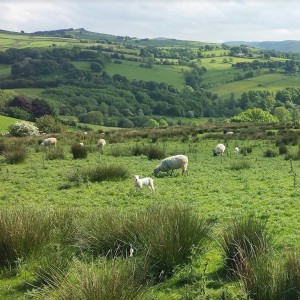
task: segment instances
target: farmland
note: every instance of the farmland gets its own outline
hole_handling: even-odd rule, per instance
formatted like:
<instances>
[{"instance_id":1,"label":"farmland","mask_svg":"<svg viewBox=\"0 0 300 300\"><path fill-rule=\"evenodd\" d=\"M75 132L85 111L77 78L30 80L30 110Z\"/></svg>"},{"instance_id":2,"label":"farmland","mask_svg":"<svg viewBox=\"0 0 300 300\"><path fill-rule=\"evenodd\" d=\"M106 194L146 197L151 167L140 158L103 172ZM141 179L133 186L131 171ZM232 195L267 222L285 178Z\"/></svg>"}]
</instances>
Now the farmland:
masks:
<instances>
[{"instance_id":1,"label":"farmland","mask_svg":"<svg viewBox=\"0 0 300 300\"><path fill-rule=\"evenodd\" d=\"M236 279L229 279L221 272L224 267L221 249L218 242L222 230L234 216L240 218L253 216L265 224L269 234L273 236L272 243L276 257L282 257L285 251L299 247L299 207L298 203L300 184L298 176L299 160L287 160L284 155L279 155L274 141L291 135L295 138L287 146L289 153L298 153L299 129L280 128L270 125L252 127L244 126L224 127L205 124L198 127L177 127L165 129L127 131L129 130L107 131L105 137L108 143L101 154L95 146L100 134L93 132L86 135L79 132L57 134L58 149L64 153L63 158L49 159L51 150L39 146L40 138L2 138L1 143L18 143L25 144L28 156L22 164L8 164L2 155L0 172L1 182L0 211L14 207L15 210L27 208L38 211L46 207L49 212L72 209L83 214L88 214L92 211L105 210L116 210L125 215L131 212L140 212L156 205L173 206L183 204L191 208L196 215L203 216L211 225L211 238L201 253L196 256L186 265L177 267L172 275L158 285L154 284L148 288L143 299L183 299L184 295L193 293L194 297L208 296L212 299L221 299L222 294L230 295L231 299L241 299L240 282ZM154 181L156 190L153 194L146 188L135 192L132 177L128 174L138 174L142 176L150 176L160 159L149 160L146 155L134 156L132 150L137 147L151 146L164 151L166 156L181 153L189 156L189 176L181 176L179 169L172 177L161 173ZM35 285L35 266L41 259L34 254L19 260L17 275L8 276L6 271L2 271L0 294L0 298L19 299L31 299L38 296L26 282ZM115 181L108 180L97 182L87 181L79 175L84 169L104 165L126 167L128 177ZM70 150L72 144L82 142L89 148L87 159L74 159ZM212 151L216 144L222 142L228 145L224 157L213 156ZM250 151L234 155L233 150L235 146ZM224 129L235 131L234 136L226 137L223 133ZM267 150L278 154L273 157L266 157ZM77 180L69 181L75 173ZM202 281L202 289L198 286ZM194 271L188 272L189 268Z\"/></svg>"}]
</instances>

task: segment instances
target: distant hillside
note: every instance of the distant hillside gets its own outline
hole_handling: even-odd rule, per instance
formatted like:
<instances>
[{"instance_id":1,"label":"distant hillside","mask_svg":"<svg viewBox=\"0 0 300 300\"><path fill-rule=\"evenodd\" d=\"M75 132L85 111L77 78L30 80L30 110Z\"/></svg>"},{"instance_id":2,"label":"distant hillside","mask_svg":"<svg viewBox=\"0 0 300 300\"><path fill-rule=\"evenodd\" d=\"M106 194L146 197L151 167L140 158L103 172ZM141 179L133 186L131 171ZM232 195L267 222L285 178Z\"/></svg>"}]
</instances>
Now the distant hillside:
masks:
<instances>
[{"instance_id":1,"label":"distant hillside","mask_svg":"<svg viewBox=\"0 0 300 300\"><path fill-rule=\"evenodd\" d=\"M253 47L266 49L271 50L281 51L296 52L300 52L300 41L292 40L287 40L283 41L266 41L260 42L234 41L230 41L223 43L229 46L236 46L245 45Z\"/></svg>"}]
</instances>

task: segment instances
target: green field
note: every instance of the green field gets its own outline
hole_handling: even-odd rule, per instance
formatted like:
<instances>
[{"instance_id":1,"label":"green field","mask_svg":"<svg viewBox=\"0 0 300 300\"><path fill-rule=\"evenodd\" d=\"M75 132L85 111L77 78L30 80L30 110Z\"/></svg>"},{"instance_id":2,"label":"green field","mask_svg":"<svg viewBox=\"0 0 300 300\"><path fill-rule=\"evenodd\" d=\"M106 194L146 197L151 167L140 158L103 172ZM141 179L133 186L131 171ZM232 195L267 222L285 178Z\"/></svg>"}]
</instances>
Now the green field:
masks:
<instances>
[{"instance_id":1,"label":"green field","mask_svg":"<svg viewBox=\"0 0 300 300\"><path fill-rule=\"evenodd\" d=\"M0 133L2 133L7 132L8 126L9 128L9 125L13 124L18 121L21 121L19 120L14 118L3 116L0 115Z\"/></svg>"},{"instance_id":2,"label":"green field","mask_svg":"<svg viewBox=\"0 0 300 300\"><path fill-rule=\"evenodd\" d=\"M64 158L50 160L46 158L49 151L38 145L40 138L24 139L29 157L21 164L6 164L2 155L0 173L1 185L0 208L11 208L32 207L32 209L41 209L45 207L50 211L69 208L76 209L82 212L100 209L116 209L125 213L146 209L156 204L172 205L183 203L193 208L194 213L205 216L212 223L212 236L203 253L195 258L192 263L186 267L176 268L173 276L160 284L151 287L143 299L181 300L187 292L195 291L193 295L204 296L197 284L201 281L189 282L190 276L200 277L205 287L205 294L213 299L219 299L224 291L229 291L233 299L247 299L238 297L242 291L239 282L235 279L228 279L222 272L223 264L221 252L217 242L220 235L220 231L233 216L253 215L265 223L269 233L273 236L272 245L280 257L287 248L293 249L299 246L300 212L297 200L300 194L300 181L291 172L291 165L298 176L298 161L291 162L280 155L276 157L265 157L264 153L269 149L276 150L275 144L276 134L272 140L265 138L256 138L241 139L242 135L253 129L234 128L236 134L227 141L227 151L223 157L212 156L212 151L217 143L225 141L220 127L220 132L215 132L215 138L209 139L204 138L209 132L192 137L185 132L185 139L182 143L179 136L173 139L159 138L154 145L149 137L145 138L147 131L123 131L106 135L107 144L102 155L95 148L100 135L95 133L83 134L73 133L57 135L58 146L64 153ZM148 160L146 156L131 156L129 149L137 145L153 145L165 149L166 155L185 154L189 157L189 176L182 176L178 169L173 176L160 176L154 180L156 190L153 194L146 188L136 192L133 185L133 179L129 177L120 181L84 182L79 180L77 184L69 185L68 176L85 168L104 164L124 166L130 174L138 174L142 176L150 176L160 159ZM23 260L19 262L18 275L4 276L0 277L0 299L25 299L30 299L30 287L26 282L34 283L34 267L38 260ZM91 149L86 159L74 160L70 151L70 145L82 142ZM253 151L247 156L233 154L234 146L251 147ZM232 165L240 165L247 162L249 168L234 169ZM288 146L291 151L297 151L296 146ZM190 268L194 271L193 275L186 270ZM137 138L128 138L133 134L137 134ZM181 284L182 280L187 280L186 286ZM203 271L205 262L208 267ZM150 136L156 133L147 132ZM190 128L190 133L196 128Z\"/></svg>"}]
</instances>

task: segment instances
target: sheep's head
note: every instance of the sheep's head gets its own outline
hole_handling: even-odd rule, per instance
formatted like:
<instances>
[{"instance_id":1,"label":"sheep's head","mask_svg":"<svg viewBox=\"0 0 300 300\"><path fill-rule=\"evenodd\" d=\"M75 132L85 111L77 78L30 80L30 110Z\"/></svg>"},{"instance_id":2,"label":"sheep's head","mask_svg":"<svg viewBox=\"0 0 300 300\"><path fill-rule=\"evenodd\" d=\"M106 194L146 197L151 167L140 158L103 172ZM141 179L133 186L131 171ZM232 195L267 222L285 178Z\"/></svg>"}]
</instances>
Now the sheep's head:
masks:
<instances>
[{"instance_id":1,"label":"sheep's head","mask_svg":"<svg viewBox=\"0 0 300 300\"><path fill-rule=\"evenodd\" d=\"M157 175L159 171L158 165L154 170L153 175L153 176L157 176Z\"/></svg>"}]
</instances>

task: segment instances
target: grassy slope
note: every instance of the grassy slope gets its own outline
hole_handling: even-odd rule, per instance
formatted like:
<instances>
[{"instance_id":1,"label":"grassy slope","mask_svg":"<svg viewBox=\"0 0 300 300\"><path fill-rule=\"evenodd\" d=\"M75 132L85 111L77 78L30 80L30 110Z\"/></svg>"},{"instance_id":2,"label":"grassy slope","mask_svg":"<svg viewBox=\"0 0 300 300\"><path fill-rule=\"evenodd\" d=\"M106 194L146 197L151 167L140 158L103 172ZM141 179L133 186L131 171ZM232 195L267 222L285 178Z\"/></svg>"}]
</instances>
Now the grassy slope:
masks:
<instances>
[{"instance_id":1,"label":"grassy slope","mask_svg":"<svg viewBox=\"0 0 300 300\"><path fill-rule=\"evenodd\" d=\"M18 119L13 118L9 117L3 116L0 115L0 133L2 132L6 132L8 127L12 124L18 121L21 121Z\"/></svg>"}]
</instances>

